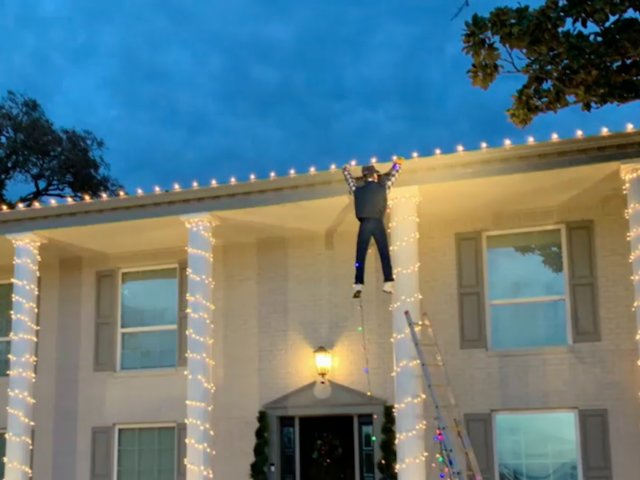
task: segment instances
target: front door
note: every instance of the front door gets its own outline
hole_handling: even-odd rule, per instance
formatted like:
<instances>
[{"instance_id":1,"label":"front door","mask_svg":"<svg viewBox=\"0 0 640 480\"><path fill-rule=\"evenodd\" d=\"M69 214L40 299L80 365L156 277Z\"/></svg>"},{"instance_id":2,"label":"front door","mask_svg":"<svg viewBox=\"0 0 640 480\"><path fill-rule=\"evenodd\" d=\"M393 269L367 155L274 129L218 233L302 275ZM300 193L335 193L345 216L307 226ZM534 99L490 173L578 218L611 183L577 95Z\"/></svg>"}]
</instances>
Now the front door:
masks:
<instances>
[{"instance_id":1,"label":"front door","mask_svg":"<svg viewBox=\"0 0 640 480\"><path fill-rule=\"evenodd\" d=\"M300 472L301 480L351 480L355 479L354 424L353 416L323 416L321 417L303 417L299 418L300 434Z\"/></svg>"}]
</instances>

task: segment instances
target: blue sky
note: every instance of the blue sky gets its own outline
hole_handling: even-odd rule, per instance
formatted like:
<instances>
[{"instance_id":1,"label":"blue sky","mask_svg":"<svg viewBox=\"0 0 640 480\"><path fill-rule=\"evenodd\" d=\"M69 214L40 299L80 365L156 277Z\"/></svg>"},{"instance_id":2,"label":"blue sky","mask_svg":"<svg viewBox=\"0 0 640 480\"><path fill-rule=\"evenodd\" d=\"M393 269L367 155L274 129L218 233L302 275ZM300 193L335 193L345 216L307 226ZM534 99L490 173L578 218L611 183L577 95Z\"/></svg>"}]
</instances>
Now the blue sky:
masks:
<instances>
[{"instance_id":1,"label":"blue sky","mask_svg":"<svg viewBox=\"0 0 640 480\"><path fill-rule=\"evenodd\" d=\"M12 89L37 98L57 125L90 129L107 142L106 156L114 173L129 189L210 180L226 181L232 174L243 180L252 172L264 177L273 169L284 174L292 167L302 171L313 165L321 169L356 158L363 162L373 155L385 158L395 153L432 152L437 146L448 152L459 143L474 149L483 139L494 145L509 137L518 143L530 134L546 139L553 130L569 137L577 127L594 134L604 125L620 131L628 121L640 124L640 104L612 107L588 115L575 109L539 118L525 132L510 125L504 112L520 80L516 77L504 79L487 92L472 87L465 74L470 62L461 52L463 21L474 11L484 11L509 1L477 0L458 19L451 21L458 0L235 0L231 1L191 0L114 0L97 2L82 0L6 0L0 4L0 92Z\"/></svg>"}]
</instances>

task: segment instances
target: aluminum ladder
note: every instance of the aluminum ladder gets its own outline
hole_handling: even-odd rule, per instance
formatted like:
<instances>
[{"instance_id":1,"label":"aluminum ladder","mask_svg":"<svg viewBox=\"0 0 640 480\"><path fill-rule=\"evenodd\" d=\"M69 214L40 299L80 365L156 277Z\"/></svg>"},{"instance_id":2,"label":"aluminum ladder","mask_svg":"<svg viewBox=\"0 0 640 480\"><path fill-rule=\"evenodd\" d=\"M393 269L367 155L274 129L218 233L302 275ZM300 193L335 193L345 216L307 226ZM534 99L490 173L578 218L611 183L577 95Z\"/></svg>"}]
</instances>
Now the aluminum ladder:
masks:
<instances>
[{"instance_id":1,"label":"aluminum ladder","mask_svg":"<svg viewBox=\"0 0 640 480\"><path fill-rule=\"evenodd\" d=\"M449 470L447 475L454 480L482 480L482 474L461 417L444 363L442 354L428 317L424 313L421 324L413 322L409 311L405 311L405 316L410 334L417 354L424 380L425 385L431 399L441 451L440 452ZM417 332L418 327L426 333L426 338L421 342ZM441 403L440 396L444 393L446 403Z\"/></svg>"}]
</instances>

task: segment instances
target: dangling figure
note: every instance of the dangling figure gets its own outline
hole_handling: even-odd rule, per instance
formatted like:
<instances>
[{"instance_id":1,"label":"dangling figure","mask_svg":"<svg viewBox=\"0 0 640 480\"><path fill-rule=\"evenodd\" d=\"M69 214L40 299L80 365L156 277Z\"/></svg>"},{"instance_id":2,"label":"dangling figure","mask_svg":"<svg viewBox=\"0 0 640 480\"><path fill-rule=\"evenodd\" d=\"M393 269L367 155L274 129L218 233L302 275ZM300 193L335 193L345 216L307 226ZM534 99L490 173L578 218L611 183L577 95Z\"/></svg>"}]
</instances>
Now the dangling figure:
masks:
<instances>
[{"instance_id":1,"label":"dangling figure","mask_svg":"<svg viewBox=\"0 0 640 480\"><path fill-rule=\"evenodd\" d=\"M373 236L379 252L384 278L383 292L388 293L393 293L393 284L394 280L387 236L383 220L387 207L387 195L399 173L404 160L400 157L394 157L391 169L383 175L372 165L362 167L362 177L354 178L348 165L343 166L343 171L350 193L354 195L355 205L355 215L360 223L357 240L355 269L356 269L353 298L360 298L364 284L365 261L369 244Z\"/></svg>"}]
</instances>

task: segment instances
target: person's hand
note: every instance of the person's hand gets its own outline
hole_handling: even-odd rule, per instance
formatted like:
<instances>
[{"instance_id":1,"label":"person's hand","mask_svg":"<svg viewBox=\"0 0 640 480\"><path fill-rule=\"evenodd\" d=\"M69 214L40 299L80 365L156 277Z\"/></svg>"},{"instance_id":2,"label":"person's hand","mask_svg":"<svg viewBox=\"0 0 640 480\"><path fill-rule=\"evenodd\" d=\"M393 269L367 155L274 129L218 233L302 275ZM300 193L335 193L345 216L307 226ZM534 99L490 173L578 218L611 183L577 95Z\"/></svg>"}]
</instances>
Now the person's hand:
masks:
<instances>
[{"instance_id":1,"label":"person's hand","mask_svg":"<svg viewBox=\"0 0 640 480\"><path fill-rule=\"evenodd\" d=\"M403 157L399 156L394 156L393 161L394 164L402 165L402 164L405 160Z\"/></svg>"},{"instance_id":2,"label":"person's hand","mask_svg":"<svg viewBox=\"0 0 640 480\"><path fill-rule=\"evenodd\" d=\"M342 168L344 170L350 170L350 166L349 164L345 164Z\"/></svg>"}]
</instances>

